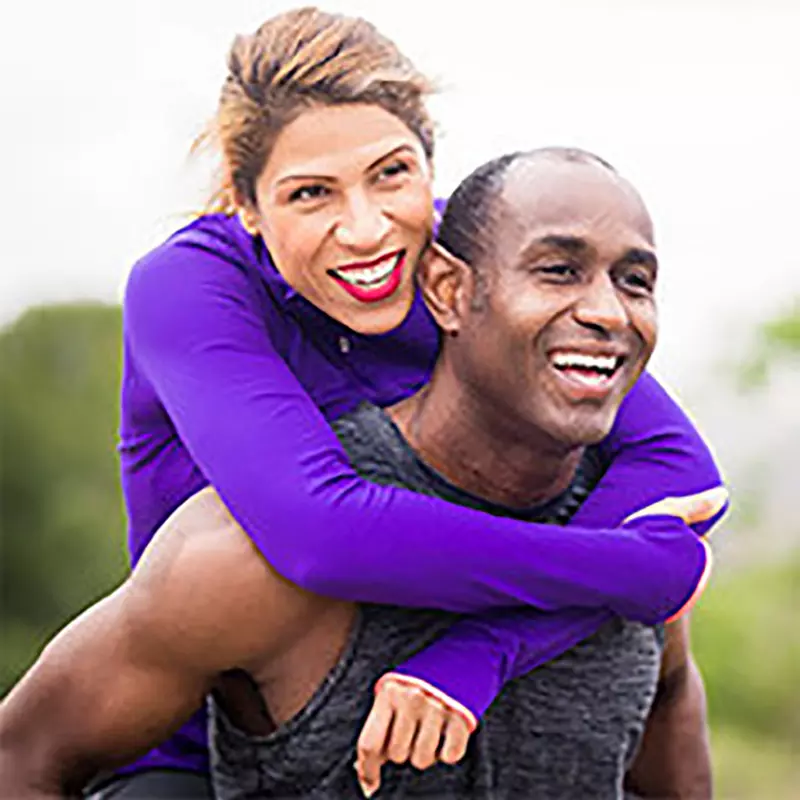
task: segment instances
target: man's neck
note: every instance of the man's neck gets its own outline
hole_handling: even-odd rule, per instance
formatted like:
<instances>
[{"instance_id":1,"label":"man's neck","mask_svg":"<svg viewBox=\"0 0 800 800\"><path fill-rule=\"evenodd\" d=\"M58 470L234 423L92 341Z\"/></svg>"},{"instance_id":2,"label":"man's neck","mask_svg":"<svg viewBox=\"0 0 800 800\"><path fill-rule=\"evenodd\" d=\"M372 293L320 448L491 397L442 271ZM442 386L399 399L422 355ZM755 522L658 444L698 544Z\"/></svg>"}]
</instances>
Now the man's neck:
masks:
<instances>
[{"instance_id":1,"label":"man's neck","mask_svg":"<svg viewBox=\"0 0 800 800\"><path fill-rule=\"evenodd\" d=\"M522 509L545 503L565 491L573 479L583 452L582 448L568 448L538 431L523 430L484 407L447 373L442 374L437 370L428 386L420 392L388 409L389 414L409 444L422 460L456 486L474 495L511 509Z\"/></svg>"}]
</instances>

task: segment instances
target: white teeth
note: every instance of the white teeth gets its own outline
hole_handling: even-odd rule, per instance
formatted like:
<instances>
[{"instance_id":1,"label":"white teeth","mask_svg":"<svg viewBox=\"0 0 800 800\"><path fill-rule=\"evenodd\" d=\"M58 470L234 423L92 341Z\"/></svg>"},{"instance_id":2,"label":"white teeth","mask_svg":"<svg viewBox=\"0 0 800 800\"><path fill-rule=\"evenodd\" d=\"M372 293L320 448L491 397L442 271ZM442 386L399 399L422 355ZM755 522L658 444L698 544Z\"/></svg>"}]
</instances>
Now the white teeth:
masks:
<instances>
[{"instance_id":1,"label":"white teeth","mask_svg":"<svg viewBox=\"0 0 800 800\"><path fill-rule=\"evenodd\" d=\"M577 352L560 352L552 355L552 361L555 366L559 368L568 368L573 367L601 371L608 371L613 372L616 368L618 364L618 358L611 356L594 356Z\"/></svg>"},{"instance_id":2,"label":"white teeth","mask_svg":"<svg viewBox=\"0 0 800 800\"><path fill-rule=\"evenodd\" d=\"M332 270L338 278L352 285L365 286L372 287L380 284L388 280L398 263L402 253L392 258L373 266L362 269Z\"/></svg>"},{"instance_id":3,"label":"white teeth","mask_svg":"<svg viewBox=\"0 0 800 800\"><path fill-rule=\"evenodd\" d=\"M589 387L596 387L606 385L610 380L610 376L601 373L581 372L570 373L571 380Z\"/></svg>"}]
</instances>

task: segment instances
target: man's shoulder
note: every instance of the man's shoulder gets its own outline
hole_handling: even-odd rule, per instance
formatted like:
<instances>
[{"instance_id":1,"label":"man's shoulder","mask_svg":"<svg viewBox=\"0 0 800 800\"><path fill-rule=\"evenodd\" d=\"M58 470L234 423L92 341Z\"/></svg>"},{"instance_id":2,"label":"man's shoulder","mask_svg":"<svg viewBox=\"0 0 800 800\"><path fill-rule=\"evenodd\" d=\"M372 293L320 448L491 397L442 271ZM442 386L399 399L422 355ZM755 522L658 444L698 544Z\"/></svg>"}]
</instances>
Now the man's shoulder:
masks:
<instances>
[{"instance_id":1,"label":"man's shoulder","mask_svg":"<svg viewBox=\"0 0 800 800\"><path fill-rule=\"evenodd\" d=\"M379 457L381 461L398 456L400 449L398 441L398 433L387 414L380 408L369 402L362 402L355 410L338 418L332 423L332 427L348 453L351 462L360 473L366 464Z\"/></svg>"},{"instance_id":2,"label":"man's shoulder","mask_svg":"<svg viewBox=\"0 0 800 800\"><path fill-rule=\"evenodd\" d=\"M206 487L187 499L159 528L123 588L120 623L154 652L160 651L176 663L182 662L213 673L234 666L239 658L248 658L261 650L264 639L263 608L274 602L275 572L235 520L212 487ZM215 641L215 648L208 649L208 641Z\"/></svg>"},{"instance_id":3,"label":"man's shoulder","mask_svg":"<svg viewBox=\"0 0 800 800\"><path fill-rule=\"evenodd\" d=\"M365 401L354 411L335 420L332 425L353 466L361 476L375 483L402 486L420 491L416 478L416 459L402 435L388 414L383 409Z\"/></svg>"}]
</instances>

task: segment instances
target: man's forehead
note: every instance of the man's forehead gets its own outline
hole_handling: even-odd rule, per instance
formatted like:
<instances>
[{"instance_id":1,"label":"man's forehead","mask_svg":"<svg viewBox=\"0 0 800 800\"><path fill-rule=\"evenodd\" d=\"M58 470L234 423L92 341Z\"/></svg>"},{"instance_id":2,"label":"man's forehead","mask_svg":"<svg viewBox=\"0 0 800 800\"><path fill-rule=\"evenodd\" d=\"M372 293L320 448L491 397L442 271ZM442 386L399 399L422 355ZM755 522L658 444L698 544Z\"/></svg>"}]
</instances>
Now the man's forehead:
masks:
<instances>
[{"instance_id":1,"label":"man's forehead","mask_svg":"<svg viewBox=\"0 0 800 800\"><path fill-rule=\"evenodd\" d=\"M652 223L644 203L634 188L622 177L600 164L586 161L572 161L545 156L538 156L530 159L521 158L508 170L500 196L498 223L498 233L507 236L517 233L524 238L556 232L626 228L652 244L653 238Z\"/></svg>"}]
</instances>

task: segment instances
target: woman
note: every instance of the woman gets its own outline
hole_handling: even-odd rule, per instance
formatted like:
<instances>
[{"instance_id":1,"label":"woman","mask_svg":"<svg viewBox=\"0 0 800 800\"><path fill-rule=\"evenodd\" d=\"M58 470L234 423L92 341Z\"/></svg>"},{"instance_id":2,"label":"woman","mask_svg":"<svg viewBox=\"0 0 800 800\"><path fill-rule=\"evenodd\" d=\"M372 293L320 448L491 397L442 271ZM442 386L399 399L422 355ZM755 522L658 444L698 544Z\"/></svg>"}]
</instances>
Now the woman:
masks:
<instances>
[{"instance_id":1,"label":"woman","mask_svg":"<svg viewBox=\"0 0 800 800\"><path fill-rule=\"evenodd\" d=\"M604 446L613 466L571 525L572 532L500 519L393 488L369 485L355 475L327 423L365 400L385 407L424 385L436 352L438 335L415 289L413 267L432 235L434 212L431 184L432 127L422 102L430 86L394 46L366 23L305 8L270 19L253 35L234 41L214 129L223 153L223 178L210 211L137 263L126 291L121 436L122 478L130 521L129 544L134 565L157 527L187 498L210 483L274 568L308 591L349 600L435 607L469 613L500 606L530 605L549 610L567 606L605 606L630 617L656 623L681 610L707 568L706 549L684 523L681 503L655 511L674 515L669 533L652 536L646 515L619 532L610 529L664 497L694 495L721 484L712 458L689 421L651 376L644 375L625 401L616 430ZM151 770L173 770L158 789L128 782L130 794L174 796L201 788L180 789L181 771L204 775L208 766L201 712L190 725L130 769L142 782ZM288 142L281 134L303 115L319 108L342 110L342 138L321 139L310 130ZM414 674L422 679L436 673L436 643L416 659ZM442 696L461 696L469 708L470 689L451 687L446 673L435 678ZM599 575L589 568L598 554L620 565L619 571ZM695 529L703 534L723 511L717 504ZM346 138L348 118L364 125L356 143ZM378 110L373 115L349 117L358 107ZM587 528L604 528L591 533L591 552L587 553ZM635 580L648 567L646 586ZM647 480L628 481L647 469Z\"/></svg>"}]
</instances>

